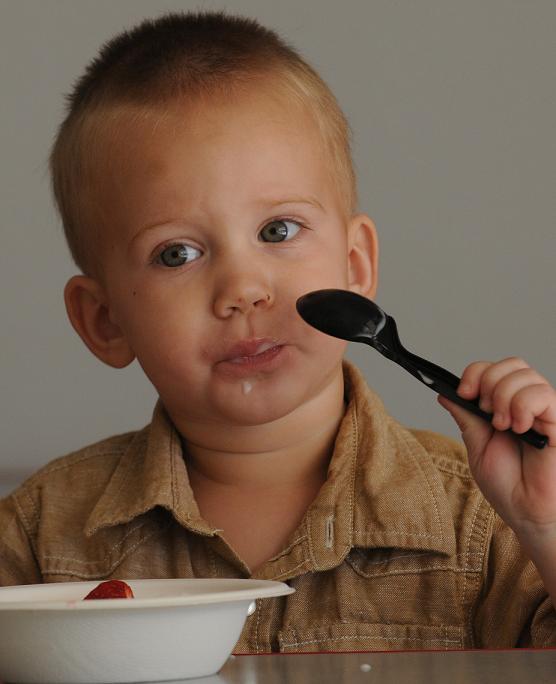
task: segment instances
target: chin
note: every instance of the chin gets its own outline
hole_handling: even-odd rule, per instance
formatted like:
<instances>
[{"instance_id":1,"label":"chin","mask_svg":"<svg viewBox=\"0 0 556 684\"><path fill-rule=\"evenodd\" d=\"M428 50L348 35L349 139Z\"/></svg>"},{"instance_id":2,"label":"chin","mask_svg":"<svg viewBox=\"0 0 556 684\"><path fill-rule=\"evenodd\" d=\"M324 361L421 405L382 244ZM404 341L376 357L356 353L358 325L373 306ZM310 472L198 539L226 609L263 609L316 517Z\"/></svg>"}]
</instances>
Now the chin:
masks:
<instances>
[{"instance_id":1,"label":"chin","mask_svg":"<svg viewBox=\"0 0 556 684\"><path fill-rule=\"evenodd\" d=\"M279 382L260 376L246 379L227 387L223 392L221 386L213 398L212 404L223 420L229 423L240 426L258 426L275 422L296 411L304 405L311 393L304 383L300 384L290 377Z\"/></svg>"},{"instance_id":2,"label":"chin","mask_svg":"<svg viewBox=\"0 0 556 684\"><path fill-rule=\"evenodd\" d=\"M293 412L298 407L295 403L291 401L291 397L286 401L273 401L268 403L263 401L258 401L256 396L247 397L244 402L237 401L232 407L228 406L221 411L221 415L231 424L242 426L258 426L274 422Z\"/></svg>"}]
</instances>

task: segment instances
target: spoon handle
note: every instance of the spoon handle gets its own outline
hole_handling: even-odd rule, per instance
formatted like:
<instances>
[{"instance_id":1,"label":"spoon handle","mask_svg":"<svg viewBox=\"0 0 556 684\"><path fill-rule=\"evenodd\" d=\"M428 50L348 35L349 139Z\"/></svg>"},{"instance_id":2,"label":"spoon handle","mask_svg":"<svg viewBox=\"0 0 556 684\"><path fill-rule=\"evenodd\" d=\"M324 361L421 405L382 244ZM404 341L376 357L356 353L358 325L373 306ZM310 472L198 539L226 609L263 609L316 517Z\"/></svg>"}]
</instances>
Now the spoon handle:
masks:
<instances>
[{"instance_id":1,"label":"spoon handle","mask_svg":"<svg viewBox=\"0 0 556 684\"><path fill-rule=\"evenodd\" d=\"M461 379L447 370L408 351L400 345L397 351L395 361L428 387L490 423L492 422L493 414L486 412L480 408L478 399L468 400L461 397L456 393ZM548 438L532 429L520 434L510 429L505 431L539 449L544 448L548 442Z\"/></svg>"}]
</instances>

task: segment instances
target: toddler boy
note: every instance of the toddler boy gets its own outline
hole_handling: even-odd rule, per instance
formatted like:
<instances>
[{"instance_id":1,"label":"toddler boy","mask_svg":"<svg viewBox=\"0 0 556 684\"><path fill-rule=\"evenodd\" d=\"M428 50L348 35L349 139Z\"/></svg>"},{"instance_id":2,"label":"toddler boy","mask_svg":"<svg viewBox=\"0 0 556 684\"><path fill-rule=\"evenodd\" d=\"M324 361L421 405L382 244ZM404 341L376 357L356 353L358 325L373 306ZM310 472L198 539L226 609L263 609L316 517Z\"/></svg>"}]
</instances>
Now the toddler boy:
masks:
<instances>
[{"instance_id":1,"label":"toddler boy","mask_svg":"<svg viewBox=\"0 0 556 684\"><path fill-rule=\"evenodd\" d=\"M299 296L320 288L343 288L374 299L377 287L378 249L375 225L358 211L348 125L332 93L309 65L273 33L251 20L217 13L167 15L113 38L75 86L51 156L53 187L70 249L81 274L70 279L64 292L70 322L92 352L103 362L120 369L137 359L160 396L151 423L142 430L114 436L50 463L0 503L0 585L115 578L248 577L286 581L297 591L289 596L259 601L236 647L235 652L470 648L556 645L556 395L549 383L519 358L470 364L464 372L460 392L495 413L493 427L441 398L460 425L466 446L431 432L406 429L391 417L355 367L343 359L346 342L316 332L299 317L294 306ZM502 432L511 426L520 433L532 427L549 436L549 446L541 453Z\"/></svg>"}]
</instances>

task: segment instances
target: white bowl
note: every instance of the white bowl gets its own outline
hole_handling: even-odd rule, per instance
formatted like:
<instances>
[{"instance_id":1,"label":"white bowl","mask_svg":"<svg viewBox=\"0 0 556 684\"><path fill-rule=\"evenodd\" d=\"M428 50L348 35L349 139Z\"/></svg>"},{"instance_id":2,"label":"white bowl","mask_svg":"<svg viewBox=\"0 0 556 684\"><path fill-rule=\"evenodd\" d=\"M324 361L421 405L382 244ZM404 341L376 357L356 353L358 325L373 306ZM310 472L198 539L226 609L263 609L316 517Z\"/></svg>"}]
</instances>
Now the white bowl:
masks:
<instances>
[{"instance_id":1,"label":"white bowl","mask_svg":"<svg viewBox=\"0 0 556 684\"><path fill-rule=\"evenodd\" d=\"M281 582L240 579L149 579L145 580L126 580L135 595L133 599L82 600L99 582L80 582L0 587L0 681L11 684L110 684L192 678L214 674L221 668L237 642L254 599L292 594L293 589Z\"/></svg>"}]
</instances>

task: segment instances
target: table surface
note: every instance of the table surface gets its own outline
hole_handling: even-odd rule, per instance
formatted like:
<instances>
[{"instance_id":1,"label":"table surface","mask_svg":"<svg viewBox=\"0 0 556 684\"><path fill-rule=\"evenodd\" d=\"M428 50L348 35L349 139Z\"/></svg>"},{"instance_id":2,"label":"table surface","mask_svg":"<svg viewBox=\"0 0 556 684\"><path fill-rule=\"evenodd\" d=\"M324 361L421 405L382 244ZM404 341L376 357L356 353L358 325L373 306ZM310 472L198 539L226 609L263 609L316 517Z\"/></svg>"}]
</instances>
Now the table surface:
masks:
<instances>
[{"instance_id":1,"label":"table surface","mask_svg":"<svg viewBox=\"0 0 556 684\"><path fill-rule=\"evenodd\" d=\"M232 656L216 676L184 680L184 684L300 684L310 683L321 684L494 684L554 684L556 680L556 649L539 650L422 652L285 654L245 656Z\"/></svg>"}]
</instances>

